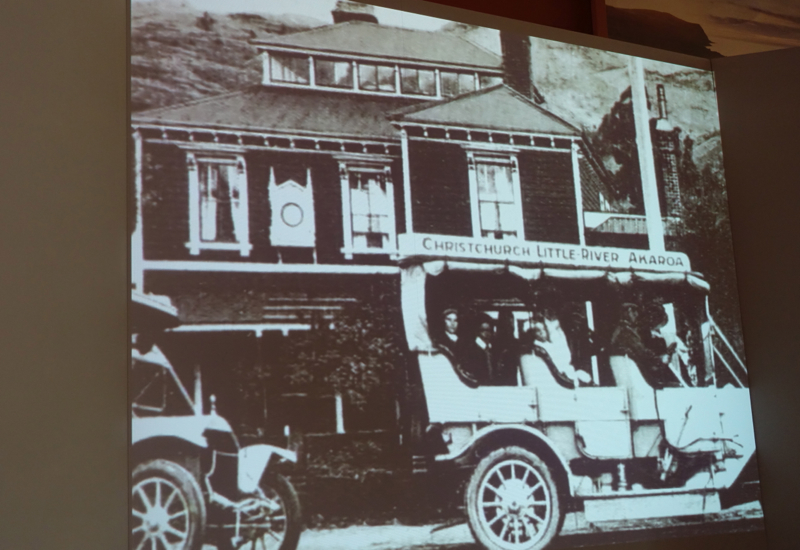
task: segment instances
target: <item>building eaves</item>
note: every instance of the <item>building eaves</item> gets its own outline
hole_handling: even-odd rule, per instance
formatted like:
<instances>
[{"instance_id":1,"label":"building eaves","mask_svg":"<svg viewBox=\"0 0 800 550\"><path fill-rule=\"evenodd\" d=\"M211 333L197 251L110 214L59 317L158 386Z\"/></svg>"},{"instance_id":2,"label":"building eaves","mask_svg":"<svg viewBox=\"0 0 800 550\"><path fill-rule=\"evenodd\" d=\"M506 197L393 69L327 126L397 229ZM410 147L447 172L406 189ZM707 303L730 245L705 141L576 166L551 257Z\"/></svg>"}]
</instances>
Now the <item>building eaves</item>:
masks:
<instances>
[{"instance_id":1,"label":"building eaves","mask_svg":"<svg viewBox=\"0 0 800 550\"><path fill-rule=\"evenodd\" d=\"M390 115L390 119L400 126L404 123L438 125L469 128L577 137L581 135L579 129L550 112L537 105L532 101L505 85L501 84L496 86L457 96L443 101L414 105L396 111Z\"/></svg>"},{"instance_id":2,"label":"building eaves","mask_svg":"<svg viewBox=\"0 0 800 550\"><path fill-rule=\"evenodd\" d=\"M385 96L347 93L314 89L283 88L257 85L241 91L173 106L139 112L132 115L132 123L169 124L188 125L203 128L239 129L243 131L264 131L295 132L307 135L331 136L368 137L382 139L394 139L398 137L397 131L386 117L387 113L418 103L420 99L389 95Z\"/></svg>"}]
</instances>

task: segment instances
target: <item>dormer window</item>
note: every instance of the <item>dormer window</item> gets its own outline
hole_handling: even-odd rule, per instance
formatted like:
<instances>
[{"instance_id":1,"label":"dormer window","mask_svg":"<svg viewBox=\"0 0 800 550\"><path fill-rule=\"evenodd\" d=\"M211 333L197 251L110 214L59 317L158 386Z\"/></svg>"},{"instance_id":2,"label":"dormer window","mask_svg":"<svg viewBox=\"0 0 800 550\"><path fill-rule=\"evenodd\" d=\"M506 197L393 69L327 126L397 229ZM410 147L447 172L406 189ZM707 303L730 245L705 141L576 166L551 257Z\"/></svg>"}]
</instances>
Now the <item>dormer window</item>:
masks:
<instances>
[{"instance_id":1,"label":"dormer window","mask_svg":"<svg viewBox=\"0 0 800 550\"><path fill-rule=\"evenodd\" d=\"M353 88L353 67L352 63L348 61L331 60L318 58L314 60L315 68L315 83L320 86L325 86L341 88Z\"/></svg>"},{"instance_id":2,"label":"dormer window","mask_svg":"<svg viewBox=\"0 0 800 550\"><path fill-rule=\"evenodd\" d=\"M360 63L358 67L359 71L359 88L363 90L371 91L396 92L396 79L394 66Z\"/></svg>"},{"instance_id":3,"label":"dormer window","mask_svg":"<svg viewBox=\"0 0 800 550\"><path fill-rule=\"evenodd\" d=\"M270 56L270 77L273 82L300 84L309 84L310 80L310 64L308 56L301 56L278 53L272 53Z\"/></svg>"},{"instance_id":4,"label":"dormer window","mask_svg":"<svg viewBox=\"0 0 800 550\"><path fill-rule=\"evenodd\" d=\"M418 97L447 98L461 95L501 83L502 79L499 73L472 70L468 68L438 67L431 65L407 65L389 60L366 61L351 59L335 53L316 53L276 51L264 51L263 56L263 83L268 85L305 86L353 93L409 95Z\"/></svg>"},{"instance_id":5,"label":"dormer window","mask_svg":"<svg viewBox=\"0 0 800 550\"><path fill-rule=\"evenodd\" d=\"M434 70L401 67L400 71L401 81L401 90L403 94L408 94L432 96L436 96L436 74Z\"/></svg>"},{"instance_id":6,"label":"dormer window","mask_svg":"<svg viewBox=\"0 0 800 550\"><path fill-rule=\"evenodd\" d=\"M451 97L474 91L476 88L476 77L475 73L466 73L446 71L440 71L441 85L441 94L446 97Z\"/></svg>"}]
</instances>

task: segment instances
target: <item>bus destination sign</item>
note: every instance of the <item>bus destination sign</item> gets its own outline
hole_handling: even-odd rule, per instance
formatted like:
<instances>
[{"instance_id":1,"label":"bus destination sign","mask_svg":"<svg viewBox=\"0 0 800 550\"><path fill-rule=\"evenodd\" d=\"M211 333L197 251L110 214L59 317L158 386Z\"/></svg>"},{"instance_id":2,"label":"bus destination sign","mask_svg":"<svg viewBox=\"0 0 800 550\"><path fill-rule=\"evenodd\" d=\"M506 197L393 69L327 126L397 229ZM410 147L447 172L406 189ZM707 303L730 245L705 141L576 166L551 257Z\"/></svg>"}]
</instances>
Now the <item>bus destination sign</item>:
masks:
<instances>
[{"instance_id":1,"label":"bus destination sign","mask_svg":"<svg viewBox=\"0 0 800 550\"><path fill-rule=\"evenodd\" d=\"M556 243L510 240L498 240L415 233L398 235L400 257L423 257L433 259L474 260L509 262L515 264L540 264L557 267L586 268L632 269L652 271L683 272L691 271L689 260L685 253L671 252L657 252L648 250L585 246Z\"/></svg>"}]
</instances>

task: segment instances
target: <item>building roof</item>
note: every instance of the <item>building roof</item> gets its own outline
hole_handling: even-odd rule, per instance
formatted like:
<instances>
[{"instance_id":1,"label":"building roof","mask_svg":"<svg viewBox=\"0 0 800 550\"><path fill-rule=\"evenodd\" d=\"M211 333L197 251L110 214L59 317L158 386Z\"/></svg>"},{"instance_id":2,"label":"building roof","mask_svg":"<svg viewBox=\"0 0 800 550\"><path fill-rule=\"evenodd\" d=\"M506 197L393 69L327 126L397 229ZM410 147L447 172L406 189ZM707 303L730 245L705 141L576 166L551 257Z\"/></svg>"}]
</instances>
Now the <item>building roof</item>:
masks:
<instances>
[{"instance_id":1,"label":"building roof","mask_svg":"<svg viewBox=\"0 0 800 550\"><path fill-rule=\"evenodd\" d=\"M391 118L397 121L468 128L554 135L576 136L580 135L579 130L555 115L547 111L505 85L499 85L456 97L441 102L420 104L403 109L394 113Z\"/></svg>"},{"instance_id":2,"label":"building roof","mask_svg":"<svg viewBox=\"0 0 800 550\"><path fill-rule=\"evenodd\" d=\"M353 54L372 57L446 64L493 69L500 69L502 64L501 57L480 47L469 41L451 33L425 31L386 26L362 21L348 21L343 23L326 26L269 39L252 40L252 44L260 47L277 46L335 53Z\"/></svg>"},{"instance_id":3,"label":"building roof","mask_svg":"<svg viewBox=\"0 0 800 550\"><path fill-rule=\"evenodd\" d=\"M131 118L137 123L175 124L257 131L280 131L319 135L385 138L399 138L397 131L386 117L388 113L419 103L421 99L390 95L386 96L348 93L315 89L267 87L258 85L242 91L200 100L184 104L134 113Z\"/></svg>"}]
</instances>

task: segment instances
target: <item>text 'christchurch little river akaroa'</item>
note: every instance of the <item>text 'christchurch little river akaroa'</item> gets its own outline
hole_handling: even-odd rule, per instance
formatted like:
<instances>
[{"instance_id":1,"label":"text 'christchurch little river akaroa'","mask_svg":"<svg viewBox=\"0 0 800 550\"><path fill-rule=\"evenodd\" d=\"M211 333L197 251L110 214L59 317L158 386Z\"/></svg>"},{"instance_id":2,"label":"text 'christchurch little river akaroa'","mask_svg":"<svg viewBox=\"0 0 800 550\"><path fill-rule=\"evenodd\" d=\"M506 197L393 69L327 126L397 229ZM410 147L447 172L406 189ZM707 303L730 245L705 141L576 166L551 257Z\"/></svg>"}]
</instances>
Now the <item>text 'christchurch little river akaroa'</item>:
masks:
<instances>
[{"instance_id":1,"label":"text 'christchurch little river akaroa'","mask_svg":"<svg viewBox=\"0 0 800 550\"><path fill-rule=\"evenodd\" d=\"M691 270L688 258L685 254L674 252L655 252L643 250L584 246L567 244L524 241L501 241L486 239L420 234L406 234L399 237L400 255L406 257L420 256L432 258L439 258L481 260L493 260L523 264L537 264L570 267L598 267L622 269L640 269L654 271L670 271L687 272Z\"/></svg>"}]
</instances>

